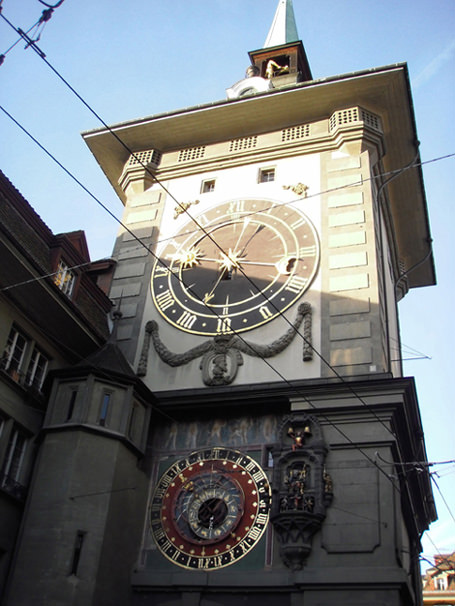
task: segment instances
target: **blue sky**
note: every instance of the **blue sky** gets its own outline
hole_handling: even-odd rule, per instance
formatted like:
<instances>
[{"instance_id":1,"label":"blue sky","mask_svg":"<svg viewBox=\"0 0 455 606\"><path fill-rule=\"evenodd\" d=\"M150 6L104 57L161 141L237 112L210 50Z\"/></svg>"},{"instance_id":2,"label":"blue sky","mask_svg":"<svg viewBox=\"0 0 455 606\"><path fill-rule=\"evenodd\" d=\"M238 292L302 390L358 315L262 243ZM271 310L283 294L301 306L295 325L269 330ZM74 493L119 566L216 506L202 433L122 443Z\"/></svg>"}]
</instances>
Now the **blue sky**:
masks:
<instances>
[{"instance_id":1,"label":"blue sky","mask_svg":"<svg viewBox=\"0 0 455 606\"><path fill-rule=\"evenodd\" d=\"M429 461L455 460L455 410L452 393L454 327L452 318L453 296L455 158L430 161L455 152L455 3L451 0L344 0L293 0L299 34L304 43L315 79L408 61L422 160L428 163L423 166L439 286L411 291L399 305L405 358L421 357L406 351L416 350L429 358L406 361L404 374L416 377ZM248 62L247 52L263 46L278 0L174 0L168 3L156 0L65 0L44 29L39 45L52 65L60 72L108 124L225 98L225 88L242 78ZM121 219L122 206L81 138L80 132L100 126L95 117L78 101L31 49L20 42L6 57L0 69L0 103ZM0 111L0 167L55 233L84 228L93 260L110 255L118 225ZM450 508L450 513L435 486L435 495L440 519L423 539L424 556L455 550L455 464L433 466L434 477ZM25 31L38 20L44 7L36 0L3 0L3 15ZM18 36L0 19L0 52L5 52Z\"/></svg>"}]
</instances>

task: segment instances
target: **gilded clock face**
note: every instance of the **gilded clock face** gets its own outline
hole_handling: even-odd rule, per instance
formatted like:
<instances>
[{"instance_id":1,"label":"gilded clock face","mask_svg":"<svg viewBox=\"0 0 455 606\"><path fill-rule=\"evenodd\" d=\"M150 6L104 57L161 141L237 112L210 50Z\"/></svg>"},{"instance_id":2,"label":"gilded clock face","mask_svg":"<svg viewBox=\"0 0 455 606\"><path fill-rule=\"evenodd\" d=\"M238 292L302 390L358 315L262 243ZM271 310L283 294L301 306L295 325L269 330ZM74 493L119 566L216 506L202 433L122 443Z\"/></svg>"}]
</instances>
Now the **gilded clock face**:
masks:
<instances>
[{"instance_id":1,"label":"gilded clock face","mask_svg":"<svg viewBox=\"0 0 455 606\"><path fill-rule=\"evenodd\" d=\"M173 464L160 479L154 493L151 508L151 527L155 542L163 555L175 564L188 569L216 569L231 565L249 552L258 542L267 526L270 506L270 488L266 475L258 463L248 456L237 451L219 447L194 452Z\"/></svg>"},{"instance_id":2,"label":"gilded clock face","mask_svg":"<svg viewBox=\"0 0 455 606\"><path fill-rule=\"evenodd\" d=\"M301 212L287 204L276 204L269 200L242 199L228 202L213 207L186 224L161 250L152 272L152 293L155 304L161 315L174 326L184 331L202 335L212 335L250 330L272 320L296 301L308 288L317 271L319 260L319 245L316 231L309 219Z\"/></svg>"}]
</instances>

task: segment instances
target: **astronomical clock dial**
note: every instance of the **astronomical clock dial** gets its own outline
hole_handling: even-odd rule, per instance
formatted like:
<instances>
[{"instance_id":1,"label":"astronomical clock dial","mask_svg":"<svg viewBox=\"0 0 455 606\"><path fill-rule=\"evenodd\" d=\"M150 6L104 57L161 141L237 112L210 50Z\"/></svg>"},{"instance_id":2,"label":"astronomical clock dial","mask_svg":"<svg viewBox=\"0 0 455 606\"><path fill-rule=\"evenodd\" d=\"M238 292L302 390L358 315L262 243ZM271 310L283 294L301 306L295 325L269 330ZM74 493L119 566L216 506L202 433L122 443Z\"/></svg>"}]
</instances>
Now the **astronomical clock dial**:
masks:
<instances>
[{"instance_id":1,"label":"astronomical clock dial","mask_svg":"<svg viewBox=\"0 0 455 606\"><path fill-rule=\"evenodd\" d=\"M175 462L160 479L154 493L151 508L151 527L155 542L164 556L177 565L189 569L213 570L231 565L248 553L258 543L267 525L271 498L270 488L266 475L258 463L248 456L237 451L219 447L194 452L187 457Z\"/></svg>"},{"instance_id":2,"label":"astronomical clock dial","mask_svg":"<svg viewBox=\"0 0 455 606\"><path fill-rule=\"evenodd\" d=\"M319 243L315 228L304 214L288 205L276 204L267 200L235 200L213 207L186 224L182 230L166 243L153 269L151 286L154 302L161 315L174 326L187 332L210 336L253 329L275 318L302 296L315 276L319 261Z\"/></svg>"}]
</instances>

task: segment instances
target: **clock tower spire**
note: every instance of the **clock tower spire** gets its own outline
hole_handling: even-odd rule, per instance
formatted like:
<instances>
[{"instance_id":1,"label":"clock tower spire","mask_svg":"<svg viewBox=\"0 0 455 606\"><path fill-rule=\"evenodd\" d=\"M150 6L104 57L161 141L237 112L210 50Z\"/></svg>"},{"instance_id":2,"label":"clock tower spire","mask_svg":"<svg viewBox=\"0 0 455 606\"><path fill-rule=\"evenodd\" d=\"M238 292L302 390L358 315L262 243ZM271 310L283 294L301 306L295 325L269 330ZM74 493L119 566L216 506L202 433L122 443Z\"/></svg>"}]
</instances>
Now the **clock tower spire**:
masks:
<instances>
[{"instance_id":1,"label":"clock tower spire","mask_svg":"<svg viewBox=\"0 0 455 606\"><path fill-rule=\"evenodd\" d=\"M246 78L236 83L226 91L229 99L237 98L278 88L313 80L312 74L303 44L298 35L292 0L279 0L272 24L262 49L254 50L249 53L251 64L246 71Z\"/></svg>"},{"instance_id":2,"label":"clock tower spire","mask_svg":"<svg viewBox=\"0 0 455 606\"><path fill-rule=\"evenodd\" d=\"M292 1L293 0L279 0L275 15L267 37L264 44L264 48L271 47L298 41L299 40Z\"/></svg>"}]
</instances>

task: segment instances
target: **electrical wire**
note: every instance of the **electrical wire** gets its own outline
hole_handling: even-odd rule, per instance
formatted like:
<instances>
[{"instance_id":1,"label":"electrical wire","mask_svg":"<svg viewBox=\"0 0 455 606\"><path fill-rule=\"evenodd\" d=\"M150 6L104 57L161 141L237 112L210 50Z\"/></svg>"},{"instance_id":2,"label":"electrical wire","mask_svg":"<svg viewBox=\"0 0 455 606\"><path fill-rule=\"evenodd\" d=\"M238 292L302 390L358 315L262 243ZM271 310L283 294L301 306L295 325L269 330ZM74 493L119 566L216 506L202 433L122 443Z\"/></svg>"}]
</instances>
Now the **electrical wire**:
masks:
<instances>
[{"instance_id":1,"label":"electrical wire","mask_svg":"<svg viewBox=\"0 0 455 606\"><path fill-rule=\"evenodd\" d=\"M212 241L223 253L222 249L206 230L191 216L186 207L179 202L163 185L141 160L102 119L95 111L56 69L47 61L43 52L34 43L29 45L57 76L105 127L130 154L152 177L168 195L190 218ZM359 401L368 408L368 409L396 440L396 435L383 422L370 407L355 391L352 387L325 359L314 347L311 343L308 343L305 337L297 330L296 332L313 350L323 363L327 365L328 367L343 384L347 385L350 390ZM1 15L10 26L21 35L23 34L20 29L14 27L3 15ZM256 284L242 271L243 274L257 290ZM409 166L404 169L399 169L390 172L399 174L402 170L407 170L411 167ZM278 310L276 311L293 327L290 321ZM267 360L263 359L275 372L278 372ZM279 373L281 380L290 383ZM155 256L148 246L146 248ZM112 212L108 211L112 216ZM241 339L240 335L236 335Z\"/></svg>"},{"instance_id":2,"label":"electrical wire","mask_svg":"<svg viewBox=\"0 0 455 606\"><path fill-rule=\"evenodd\" d=\"M434 476L434 473L430 474L431 479L435 485L440 495L443 502L447 509L447 510L451 517L454 522L455 522L455 517L442 492Z\"/></svg>"},{"instance_id":3,"label":"electrical wire","mask_svg":"<svg viewBox=\"0 0 455 606\"><path fill-rule=\"evenodd\" d=\"M29 43L28 46L32 47L37 53L56 74L73 92L89 110L93 113L114 136L118 139L121 144L125 147L122 141L116 135L98 115L94 111L75 90L69 84L53 67L45 58L44 53L37 48L35 44L37 40L28 40ZM183 206L168 192L166 188L165 189L156 178L155 175L151 175L155 180L163 189L176 203L199 227L212 239L208 233L199 225L197 221L195 221ZM431 245L429 252L426 257L416 264L407 270L407 271L400 275L395 285L398 286L399 282L406 277L406 275L416 268L416 267L425 262L428 257L432 254ZM326 364L343 383L349 385L339 373L332 367L312 345L311 343L308 343L312 348L315 353L319 356L322 362ZM43 4L49 7L49 8L52 13L52 9L57 7L61 5L63 1L62 0L52 7L41 0L38 0ZM352 392L371 412L370 406L363 401L353 389ZM150 172L137 157L131 150L129 150L131 155L148 171L146 172ZM392 435L395 439L396 438L395 434L377 417L377 418ZM22 38L26 38L26 34L17 28L18 33L20 34ZM411 167L410 165L404 169L398 169L398 172L403 172ZM256 285L251 281L249 277L244 274L251 283L256 289ZM295 331L302 337L305 342L306 340L305 338L299 331ZM2 14L1 16L14 28L6 18ZM111 212L103 205L106 211L113 216ZM444 157L451 157L455 154L451 154ZM271 366L267 361L263 359L269 366ZM415 166L419 164L421 165L424 163L416 163ZM388 183L382 183L384 187ZM218 247L222 250L218 245L218 243L214 242ZM130 233L132 232L127 228ZM275 371L277 370L272 367ZM147 247L148 251L150 249ZM334 427L338 430L336 426ZM50 13L49 19L51 15ZM363 452L360 450L359 448L360 452ZM43 13L44 16L44 10ZM0 63L1 65L1 60ZM285 318L289 322L289 321Z\"/></svg>"},{"instance_id":4,"label":"electrical wire","mask_svg":"<svg viewBox=\"0 0 455 606\"><path fill-rule=\"evenodd\" d=\"M429 467L439 465L451 464L455 464L455 459L448 460L442 461L430 461L432 462L424 461L412 461L404 463L400 463L393 461L388 461L383 458L377 451L375 456L380 459L384 463L388 465L399 465L406 466L406 465L418 467Z\"/></svg>"},{"instance_id":5,"label":"electrical wire","mask_svg":"<svg viewBox=\"0 0 455 606\"><path fill-rule=\"evenodd\" d=\"M52 154L15 119L0 105L0 109L9 117L13 120L16 125L20 128L55 162L74 180L122 226L124 224L93 194ZM379 469L395 487L393 480L372 458L357 445L336 425L325 416L321 414L321 418L325 419L327 423L331 425L342 437L362 454L371 464ZM308 398L305 394L304 394L273 366L267 359L261 358L264 363L276 374L282 382L286 384L298 395L313 409L317 410L317 408ZM161 261L150 248L145 245L134 233L125 226L125 227L135 238L139 242L154 256ZM243 336L232 331L243 341Z\"/></svg>"},{"instance_id":6,"label":"electrical wire","mask_svg":"<svg viewBox=\"0 0 455 606\"><path fill-rule=\"evenodd\" d=\"M126 226L99 200L77 179L46 149L17 121L0 105L0 109L9 117L46 153L94 199L125 229L161 263L164 265L151 249L147 246ZM350 383L345 380L342 376L306 338L298 329L295 333L300 336L305 343L311 347L313 351L320 359L349 390L375 417L392 436L396 439L396 435L391 430L376 414L366 402L359 396ZM179 207L184 209L191 219L198 225L199 225L183 205L173 196L171 196L174 201ZM209 236L213 243L224 253L222 248L218 244L202 226L200 226L202 232ZM293 328L292 324L288 318L279 310L273 305L272 305L279 314ZM256 290L258 289L257 285L241 270L244 275ZM394 178L399 175L400 170L390 171ZM118 141L122 140L106 124L106 126L115 136ZM105 125L105 122L90 108L90 109ZM219 316L211 307L210 310L214 315ZM157 178L152 175L161 187L163 187ZM78 98L82 99L79 94L70 87L74 91ZM126 146L130 154L134 155L130 148ZM84 100L83 102L85 106L90 107ZM125 145L122 141L122 145L125 147ZM409 166L404 169L408 170ZM164 188L167 193L168 189ZM47 60L44 61L49 64ZM238 334L233 331L238 336Z\"/></svg>"},{"instance_id":7,"label":"electrical wire","mask_svg":"<svg viewBox=\"0 0 455 606\"><path fill-rule=\"evenodd\" d=\"M16 287L23 286L35 282L46 279L47 278L52 277L60 273L60 270L57 271L38 276L15 284L0 288L0 292L4 292ZM72 270L91 265L93 264L91 260L80 264L69 267L66 269ZM106 260L108 259L100 259L100 261Z\"/></svg>"},{"instance_id":8,"label":"electrical wire","mask_svg":"<svg viewBox=\"0 0 455 606\"><path fill-rule=\"evenodd\" d=\"M446 555L442 554L441 553L435 544L429 533L427 531L426 536L426 538L430 541L433 546L434 550L438 555L442 561L444 561L451 567L453 566L453 562L452 564L448 559L447 561L447 553ZM433 568L437 568L433 562ZM430 561L425 558L422 558L428 561Z\"/></svg>"},{"instance_id":9,"label":"electrical wire","mask_svg":"<svg viewBox=\"0 0 455 606\"><path fill-rule=\"evenodd\" d=\"M35 138L16 120L0 105L1 110L14 121L14 123L18 126L50 157L94 199L118 222L134 236L140 244L146 248L155 257L154 252L148 247L128 228L100 201L65 167ZM354 396L363 404L392 435L396 440L396 437L390 429L376 414L371 408L355 391L350 384L343 380L340 374L340 379L347 385ZM285 377L275 369L269 361L262 358L263 361L279 376L282 381L293 387ZM345 439L349 439L337 426L333 426L342 434ZM316 408L305 396L304 399L312 408ZM376 462L363 453L372 464L376 466ZM296 332L306 341L299 331ZM242 336L236 335L243 340ZM313 348L316 353L319 352ZM333 370L337 375L337 374L334 368ZM327 419L330 424L331 422Z\"/></svg>"},{"instance_id":10,"label":"electrical wire","mask_svg":"<svg viewBox=\"0 0 455 606\"><path fill-rule=\"evenodd\" d=\"M52 16L55 9L59 7L63 4L64 0L60 0L54 5L48 4L42 0L37 0L47 8L43 10L40 18L25 32L18 28L12 27L20 36L4 53L0 54L0 66L2 65L8 53L22 40L26 40L27 44L25 48L36 45L36 43L40 40L43 29ZM13 25L2 15L2 1L0 1L0 16L2 16L8 24ZM31 38L27 35L34 30L35 31ZM43 56L46 56L38 49L38 53Z\"/></svg>"},{"instance_id":11,"label":"electrical wire","mask_svg":"<svg viewBox=\"0 0 455 606\"><path fill-rule=\"evenodd\" d=\"M120 220L95 196L54 156L27 130L8 112L0 105L0 109L26 134L56 163L74 180L99 204L150 253L164 266L165 265L152 249L141 240ZM313 351L319 358L347 388L352 394L357 399L361 402L384 428L396 439L394 432L380 419L376 413L355 390L349 382L344 379L344 378L305 337L299 330L294 331L301 337L303 341L311 347ZM280 375L280 379L284 381L284 378L273 366L269 361L262 358L263 361L273 370ZM292 328L294 328L289 319L281 313L280 314ZM235 331L231 331L244 342L244 338ZM212 308L209 308L212 313L219 318L219 314ZM248 277L251 284L256 288L256 284ZM207 234L206 230L201 227L202 232ZM211 238L217 245L223 253L222 248ZM183 206L173 197L174 201ZM176 276L180 281L180 277Z\"/></svg>"},{"instance_id":12,"label":"electrical wire","mask_svg":"<svg viewBox=\"0 0 455 606\"><path fill-rule=\"evenodd\" d=\"M24 39L23 35L20 35L18 39L6 50L1 54L0 55L0 66L2 65L5 59L7 54L22 40ZM36 27L39 25L40 21L39 19L35 24L33 24L26 32L22 32L26 35ZM2 17L1 12L1 5L0 8L0 14Z\"/></svg>"}]
</instances>

